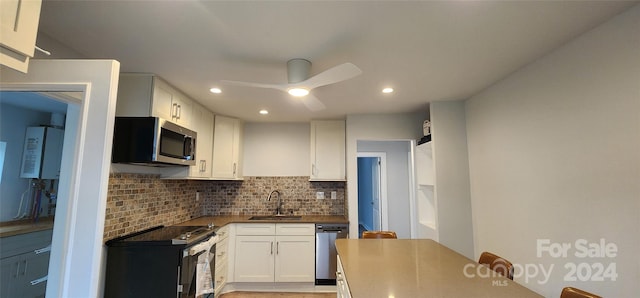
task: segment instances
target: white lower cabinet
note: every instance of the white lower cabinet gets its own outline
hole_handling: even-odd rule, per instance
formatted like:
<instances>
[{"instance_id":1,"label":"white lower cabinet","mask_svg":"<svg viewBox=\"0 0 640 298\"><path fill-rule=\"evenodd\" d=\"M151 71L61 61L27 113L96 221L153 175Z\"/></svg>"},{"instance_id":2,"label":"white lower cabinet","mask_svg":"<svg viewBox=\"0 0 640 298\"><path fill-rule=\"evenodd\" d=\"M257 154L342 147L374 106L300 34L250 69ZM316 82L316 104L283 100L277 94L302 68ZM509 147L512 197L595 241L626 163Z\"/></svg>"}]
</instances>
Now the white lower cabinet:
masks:
<instances>
[{"instance_id":1,"label":"white lower cabinet","mask_svg":"<svg viewBox=\"0 0 640 298\"><path fill-rule=\"evenodd\" d=\"M254 224L236 224L234 276L234 282L313 282L315 278L315 224L289 224L258 223Z\"/></svg>"},{"instance_id":2,"label":"white lower cabinet","mask_svg":"<svg viewBox=\"0 0 640 298\"><path fill-rule=\"evenodd\" d=\"M214 292L216 298L221 295L222 290L226 284L228 279L228 264L229 256L228 258L229 246L228 244L229 240L229 227L228 225L219 229L216 233L218 235L219 239L216 245L215 267L214 282Z\"/></svg>"},{"instance_id":3,"label":"white lower cabinet","mask_svg":"<svg viewBox=\"0 0 640 298\"><path fill-rule=\"evenodd\" d=\"M351 298L350 292L346 279L342 265L342 264L338 255L337 262L336 282L337 294L337 298Z\"/></svg>"}]
</instances>

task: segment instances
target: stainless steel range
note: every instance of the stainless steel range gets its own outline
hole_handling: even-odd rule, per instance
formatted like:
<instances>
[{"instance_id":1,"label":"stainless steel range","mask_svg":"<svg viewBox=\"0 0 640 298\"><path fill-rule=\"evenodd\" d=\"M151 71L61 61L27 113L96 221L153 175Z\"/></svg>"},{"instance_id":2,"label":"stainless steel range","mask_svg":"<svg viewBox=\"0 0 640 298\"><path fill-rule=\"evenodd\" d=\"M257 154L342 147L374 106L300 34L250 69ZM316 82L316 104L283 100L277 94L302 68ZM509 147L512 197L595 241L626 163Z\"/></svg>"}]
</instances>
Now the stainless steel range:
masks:
<instances>
[{"instance_id":1,"label":"stainless steel range","mask_svg":"<svg viewBox=\"0 0 640 298\"><path fill-rule=\"evenodd\" d=\"M215 265L215 244L217 240L213 227L187 226L158 226L153 228L113 239L106 242L108 247L106 277L104 297L172 297L184 298L199 297L213 297Z\"/></svg>"}]
</instances>

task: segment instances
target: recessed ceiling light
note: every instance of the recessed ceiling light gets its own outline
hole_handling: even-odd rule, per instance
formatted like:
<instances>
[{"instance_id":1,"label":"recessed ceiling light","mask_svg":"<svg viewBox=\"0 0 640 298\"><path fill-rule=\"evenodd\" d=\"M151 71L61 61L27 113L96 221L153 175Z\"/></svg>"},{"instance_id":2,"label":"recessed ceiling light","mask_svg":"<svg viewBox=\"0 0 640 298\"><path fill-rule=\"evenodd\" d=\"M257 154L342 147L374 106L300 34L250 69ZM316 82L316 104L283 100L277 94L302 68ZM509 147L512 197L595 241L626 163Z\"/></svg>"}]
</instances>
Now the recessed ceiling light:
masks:
<instances>
[{"instance_id":1,"label":"recessed ceiling light","mask_svg":"<svg viewBox=\"0 0 640 298\"><path fill-rule=\"evenodd\" d=\"M309 90L308 90L304 88L292 88L288 90L288 93L293 96L300 97L305 96L309 94Z\"/></svg>"},{"instance_id":2,"label":"recessed ceiling light","mask_svg":"<svg viewBox=\"0 0 640 298\"><path fill-rule=\"evenodd\" d=\"M381 92L386 93L391 93L395 90L392 88L388 87L381 90L383 91Z\"/></svg>"},{"instance_id":3,"label":"recessed ceiling light","mask_svg":"<svg viewBox=\"0 0 640 298\"><path fill-rule=\"evenodd\" d=\"M216 87L212 88L211 87L210 92L217 94L221 93L223 91L219 88Z\"/></svg>"},{"instance_id":4,"label":"recessed ceiling light","mask_svg":"<svg viewBox=\"0 0 640 298\"><path fill-rule=\"evenodd\" d=\"M269 112L267 110L263 109L264 110L260 110L259 113L263 115L267 115Z\"/></svg>"}]
</instances>

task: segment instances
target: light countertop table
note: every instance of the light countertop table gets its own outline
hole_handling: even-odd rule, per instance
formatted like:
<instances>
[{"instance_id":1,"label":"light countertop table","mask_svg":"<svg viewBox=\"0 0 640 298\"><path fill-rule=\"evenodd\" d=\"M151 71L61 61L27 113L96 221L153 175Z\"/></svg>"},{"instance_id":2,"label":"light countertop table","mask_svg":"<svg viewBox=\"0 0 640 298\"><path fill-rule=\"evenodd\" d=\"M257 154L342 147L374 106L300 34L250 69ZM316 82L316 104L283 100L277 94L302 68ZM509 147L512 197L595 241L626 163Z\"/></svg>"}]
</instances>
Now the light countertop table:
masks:
<instances>
[{"instance_id":1,"label":"light countertop table","mask_svg":"<svg viewBox=\"0 0 640 298\"><path fill-rule=\"evenodd\" d=\"M513 281L496 274L486 267L432 240L424 239L409 240L399 239L337 239L336 246L352 298L396 297L394 298L418 297L544 297Z\"/></svg>"}]
</instances>

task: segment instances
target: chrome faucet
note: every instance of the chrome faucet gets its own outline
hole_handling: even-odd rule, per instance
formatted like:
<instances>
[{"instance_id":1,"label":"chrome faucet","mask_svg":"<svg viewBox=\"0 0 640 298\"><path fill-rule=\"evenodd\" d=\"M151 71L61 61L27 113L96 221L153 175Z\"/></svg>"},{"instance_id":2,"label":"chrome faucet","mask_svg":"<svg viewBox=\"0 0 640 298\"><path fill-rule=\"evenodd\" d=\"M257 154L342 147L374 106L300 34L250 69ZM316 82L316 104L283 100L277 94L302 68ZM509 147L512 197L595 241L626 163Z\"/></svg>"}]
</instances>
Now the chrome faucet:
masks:
<instances>
[{"instance_id":1,"label":"chrome faucet","mask_svg":"<svg viewBox=\"0 0 640 298\"><path fill-rule=\"evenodd\" d=\"M281 195L280 192L277 190L273 190L269 195L267 200L270 201L271 201L272 195L275 193L277 193L278 197L276 213L277 216L284 215L281 213L282 205Z\"/></svg>"}]
</instances>

